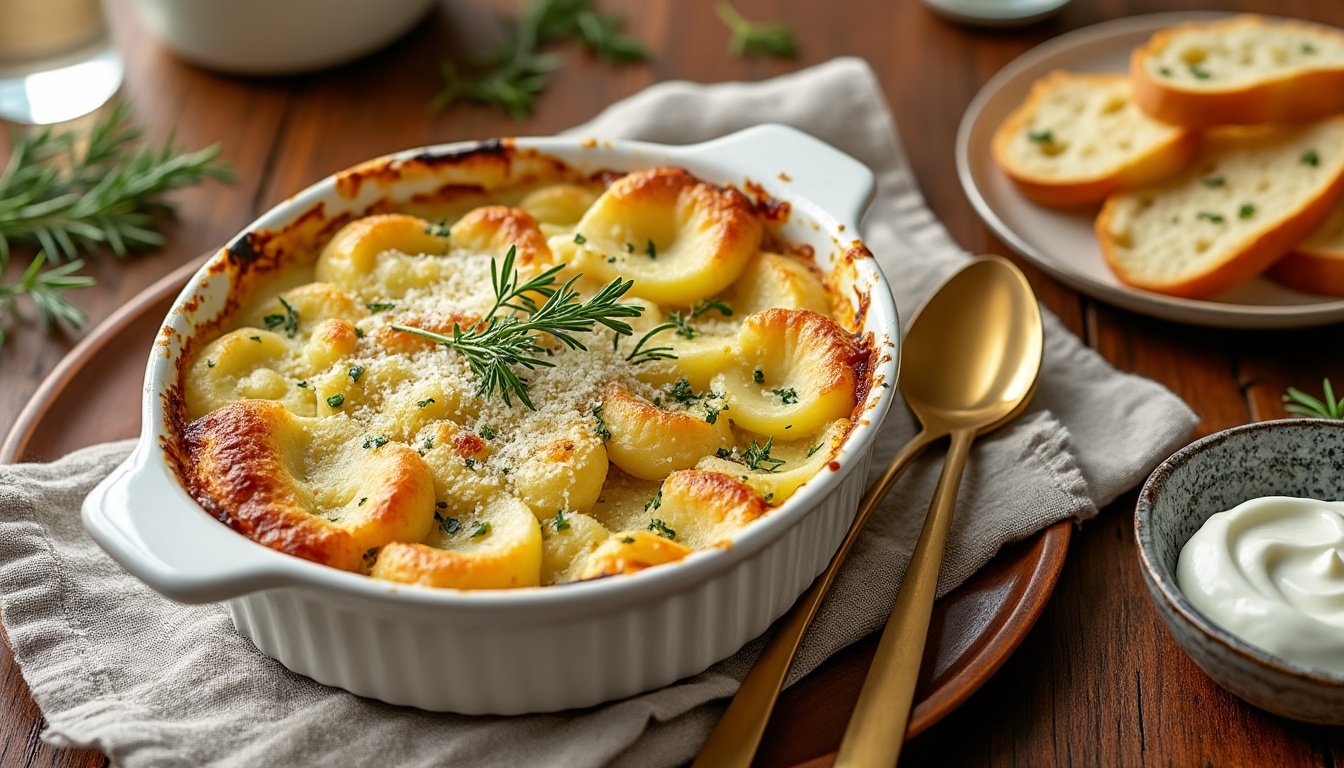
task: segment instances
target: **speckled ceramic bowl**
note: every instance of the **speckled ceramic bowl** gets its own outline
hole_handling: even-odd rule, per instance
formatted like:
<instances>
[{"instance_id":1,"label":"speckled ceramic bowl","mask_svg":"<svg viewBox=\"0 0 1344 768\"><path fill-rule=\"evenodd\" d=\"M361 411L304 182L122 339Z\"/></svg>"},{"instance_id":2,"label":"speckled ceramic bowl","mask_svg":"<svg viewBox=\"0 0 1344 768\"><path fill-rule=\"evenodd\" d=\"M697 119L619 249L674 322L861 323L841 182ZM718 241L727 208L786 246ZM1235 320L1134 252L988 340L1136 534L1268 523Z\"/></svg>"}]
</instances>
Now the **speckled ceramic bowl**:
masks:
<instances>
[{"instance_id":1,"label":"speckled ceramic bowl","mask_svg":"<svg viewBox=\"0 0 1344 768\"><path fill-rule=\"evenodd\" d=\"M1327 500L1344 500L1344 422L1318 419L1290 419L1249 424L1210 435L1178 451L1154 470L1140 493L1134 518L1143 576L1159 613L1179 644L1208 675L1226 689L1257 707L1292 719L1321 724L1344 725L1344 677L1286 659L1250 645L1215 624L1192 605L1177 585L1176 570L1181 549L1210 516L1253 498L1274 495L1312 497Z\"/></svg>"}]
</instances>

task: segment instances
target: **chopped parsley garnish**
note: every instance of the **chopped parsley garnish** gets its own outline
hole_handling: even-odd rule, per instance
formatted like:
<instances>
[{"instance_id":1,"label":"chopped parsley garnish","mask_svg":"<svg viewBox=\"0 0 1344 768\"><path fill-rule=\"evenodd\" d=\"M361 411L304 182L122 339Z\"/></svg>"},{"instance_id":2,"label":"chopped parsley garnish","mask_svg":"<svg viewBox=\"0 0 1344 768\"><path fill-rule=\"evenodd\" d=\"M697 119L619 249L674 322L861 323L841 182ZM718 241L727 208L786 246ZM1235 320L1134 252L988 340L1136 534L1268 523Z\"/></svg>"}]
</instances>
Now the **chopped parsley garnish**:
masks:
<instances>
[{"instance_id":1,"label":"chopped parsley garnish","mask_svg":"<svg viewBox=\"0 0 1344 768\"><path fill-rule=\"evenodd\" d=\"M1159 74L1165 77L1170 77L1174 74L1170 68L1165 66L1161 66L1158 70Z\"/></svg>"},{"instance_id":2,"label":"chopped parsley garnish","mask_svg":"<svg viewBox=\"0 0 1344 768\"><path fill-rule=\"evenodd\" d=\"M478 431L479 436L486 440L493 440L496 436L495 430L487 424L480 427Z\"/></svg>"},{"instance_id":3,"label":"chopped parsley garnish","mask_svg":"<svg viewBox=\"0 0 1344 768\"><path fill-rule=\"evenodd\" d=\"M660 508L662 501L662 492L660 488L652 498L644 504L644 511L648 512Z\"/></svg>"},{"instance_id":4,"label":"chopped parsley garnish","mask_svg":"<svg viewBox=\"0 0 1344 768\"><path fill-rule=\"evenodd\" d=\"M1052 130L1045 130L1043 131L1029 131L1027 136L1029 141L1036 144L1047 144L1052 143L1054 139Z\"/></svg>"},{"instance_id":5,"label":"chopped parsley garnish","mask_svg":"<svg viewBox=\"0 0 1344 768\"><path fill-rule=\"evenodd\" d=\"M627 242L624 246L626 253L633 253L635 249L632 243Z\"/></svg>"},{"instance_id":6,"label":"chopped parsley garnish","mask_svg":"<svg viewBox=\"0 0 1344 768\"><path fill-rule=\"evenodd\" d=\"M765 495L762 499L765 503L769 504L773 500L775 493L771 492Z\"/></svg>"},{"instance_id":7,"label":"chopped parsley garnish","mask_svg":"<svg viewBox=\"0 0 1344 768\"><path fill-rule=\"evenodd\" d=\"M474 526L469 538L475 538L487 535L491 530L491 524L488 522L477 522Z\"/></svg>"},{"instance_id":8,"label":"chopped parsley garnish","mask_svg":"<svg viewBox=\"0 0 1344 768\"><path fill-rule=\"evenodd\" d=\"M389 442L389 438L379 435L377 436L368 436L363 443L362 447L366 449L378 449L385 445Z\"/></svg>"},{"instance_id":9,"label":"chopped parsley garnish","mask_svg":"<svg viewBox=\"0 0 1344 768\"><path fill-rule=\"evenodd\" d=\"M668 526L663 519L656 518L651 520L648 526L648 530L655 532L659 536L671 540L675 540L676 536L676 531Z\"/></svg>"},{"instance_id":10,"label":"chopped parsley garnish","mask_svg":"<svg viewBox=\"0 0 1344 768\"><path fill-rule=\"evenodd\" d=\"M657 259L657 251L655 243L650 239L648 239L645 251L649 258L655 260Z\"/></svg>"},{"instance_id":11,"label":"chopped parsley garnish","mask_svg":"<svg viewBox=\"0 0 1344 768\"><path fill-rule=\"evenodd\" d=\"M807 451L806 457L809 458L822 448L823 443L819 443L814 446Z\"/></svg>"},{"instance_id":12,"label":"chopped parsley garnish","mask_svg":"<svg viewBox=\"0 0 1344 768\"><path fill-rule=\"evenodd\" d=\"M1245 203L1240 206L1238 213L1238 217L1241 219L1247 219L1253 216L1256 211L1256 207L1250 203Z\"/></svg>"},{"instance_id":13,"label":"chopped parsley garnish","mask_svg":"<svg viewBox=\"0 0 1344 768\"><path fill-rule=\"evenodd\" d=\"M363 506L367 500L367 497L362 497L357 501L357 506Z\"/></svg>"},{"instance_id":14,"label":"chopped parsley garnish","mask_svg":"<svg viewBox=\"0 0 1344 768\"><path fill-rule=\"evenodd\" d=\"M294 338L298 330L299 320L299 313L281 296L279 300L284 309L284 314L270 314L263 317L263 321L267 330L273 331L277 328L282 329L289 338Z\"/></svg>"},{"instance_id":15,"label":"chopped parsley garnish","mask_svg":"<svg viewBox=\"0 0 1344 768\"><path fill-rule=\"evenodd\" d=\"M780 397L782 404L788 405L798 403L798 398L795 389L791 388L775 389L771 390L772 393Z\"/></svg>"},{"instance_id":16,"label":"chopped parsley garnish","mask_svg":"<svg viewBox=\"0 0 1344 768\"><path fill-rule=\"evenodd\" d=\"M1225 177L1221 176L1213 176L1202 179L1202 184L1208 188L1216 188L1224 186L1226 182Z\"/></svg>"},{"instance_id":17,"label":"chopped parsley garnish","mask_svg":"<svg viewBox=\"0 0 1344 768\"><path fill-rule=\"evenodd\" d=\"M1196 64L1190 64L1189 67L1190 73L1197 79L1202 80L1206 80L1212 77L1211 73Z\"/></svg>"},{"instance_id":18,"label":"chopped parsley garnish","mask_svg":"<svg viewBox=\"0 0 1344 768\"><path fill-rule=\"evenodd\" d=\"M565 517L563 509L557 509L557 511L552 522L553 527L556 532L564 531L570 528L570 523Z\"/></svg>"},{"instance_id":19,"label":"chopped parsley garnish","mask_svg":"<svg viewBox=\"0 0 1344 768\"><path fill-rule=\"evenodd\" d=\"M635 539L629 536L626 536L621 539L621 543L626 544L634 543Z\"/></svg>"},{"instance_id":20,"label":"chopped parsley garnish","mask_svg":"<svg viewBox=\"0 0 1344 768\"><path fill-rule=\"evenodd\" d=\"M696 395L692 389L688 379L683 377L676 380L667 393L675 401L684 405L689 405L697 400L701 397Z\"/></svg>"},{"instance_id":21,"label":"chopped parsley garnish","mask_svg":"<svg viewBox=\"0 0 1344 768\"><path fill-rule=\"evenodd\" d=\"M435 403L436 401L432 396L423 400L416 401L419 408L424 408L431 404Z\"/></svg>"},{"instance_id":22,"label":"chopped parsley garnish","mask_svg":"<svg viewBox=\"0 0 1344 768\"><path fill-rule=\"evenodd\" d=\"M461 524L459 520L450 516L443 515L436 511L434 517L439 526L444 533L450 535L456 535L461 529ZM442 506L446 507L446 503Z\"/></svg>"},{"instance_id":23,"label":"chopped parsley garnish","mask_svg":"<svg viewBox=\"0 0 1344 768\"><path fill-rule=\"evenodd\" d=\"M602 414L603 406L600 405L593 408L592 412L595 422L594 429L594 433L605 441L611 439L612 435L604 421Z\"/></svg>"},{"instance_id":24,"label":"chopped parsley garnish","mask_svg":"<svg viewBox=\"0 0 1344 768\"><path fill-rule=\"evenodd\" d=\"M615 256L609 256L606 260L607 263L612 264L616 263L617 259Z\"/></svg>"},{"instance_id":25,"label":"chopped parsley garnish","mask_svg":"<svg viewBox=\"0 0 1344 768\"><path fill-rule=\"evenodd\" d=\"M332 408L340 408L343 404L345 400L345 396L341 393L337 393L326 398L327 405Z\"/></svg>"},{"instance_id":26,"label":"chopped parsley garnish","mask_svg":"<svg viewBox=\"0 0 1344 768\"><path fill-rule=\"evenodd\" d=\"M753 373L753 381L758 384L763 384L765 380L764 373L760 368L756 368Z\"/></svg>"},{"instance_id":27,"label":"chopped parsley garnish","mask_svg":"<svg viewBox=\"0 0 1344 768\"><path fill-rule=\"evenodd\" d=\"M716 423L718 415L728 407L721 408L716 408L711 405L705 404L706 412L705 419L706 423L711 424L711 425Z\"/></svg>"},{"instance_id":28,"label":"chopped parsley garnish","mask_svg":"<svg viewBox=\"0 0 1344 768\"><path fill-rule=\"evenodd\" d=\"M261 341L261 337L257 335L252 335L254 336L249 336L249 339L255 342L260 343Z\"/></svg>"},{"instance_id":29,"label":"chopped parsley garnish","mask_svg":"<svg viewBox=\"0 0 1344 768\"><path fill-rule=\"evenodd\" d=\"M354 365L349 368L348 374L352 381L353 382L357 382L366 369L360 365Z\"/></svg>"},{"instance_id":30,"label":"chopped parsley garnish","mask_svg":"<svg viewBox=\"0 0 1344 768\"><path fill-rule=\"evenodd\" d=\"M365 331L360 328L356 327L355 332L357 338L361 339L365 338L366 334Z\"/></svg>"},{"instance_id":31,"label":"chopped parsley garnish","mask_svg":"<svg viewBox=\"0 0 1344 768\"><path fill-rule=\"evenodd\" d=\"M426 437L423 442L422 445L423 450L427 451L432 449L434 446L434 439L431 437Z\"/></svg>"},{"instance_id":32,"label":"chopped parsley garnish","mask_svg":"<svg viewBox=\"0 0 1344 768\"><path fill-rule=\"evenodd\" d=\"M476 459L469 457L465 457L464 462L465 466L469 469L474 469L477 467L478 463Z\"/></svg>"},{"instance_id":33,"label":"chopped parsley garnish","mask_svg":"<svg viewBox=\"0 0 1344 768\"><path fill-rule=\"evenodd\" d=\"M1314 54L1318 51L1313 44L1309 43L1302 43L1300 47L1300 51L1304 54L1310 55Z\"/></svg>"},{"instance_id":34,"label":"chopped parsley garnish","mask_svg":"<svg viewBox=\"0 0 1344 768\"><path fill-rule=\"evenodd\" d=\"M766 472L774 472L786 462L782 459L775 458L770 455L773 445L773 436L762 446L754 440L744 452L734 448L730 451L721 448L716 452L716 456L746 465L749 469Z\"/></svg>"},{"instance_id":35,"label":"chopped parsley garnish","mask_svg":"<svg viewBox=\"0 0 1344 768\"><path fill-rule=\"evenodd\" d=\"M1316 150L1312 149L1303 153L1300 158L1300 162L1305 165L1313 166L1314 167L1319 165L1319 156Z\"/></svg>"},{"instance_id":36,"label":"chopped parsley garnish","mask_svg":"<svg viewBox=\"0 0 1344 768\"><path fill-rule=\"evenodd\" d=\"M450 228L443 219L429 224L425 227L425 233L435 237L448 238L451 234Z\"/></svg>"},{"instance_id":37,"label":"chopped parsley garnish","mask_svg":"<svg viewBox=\"0 0 1344 768\"><path fill-rule=\"evenodd\" d=\"M394 309L397 305L393 302L367 302L366 307L373 312L379 312L388 311Z\"/></svg>"},{"instance_id":38,"label":"chopped parsley garnish","mask_svg":"<svg viewBox=\"0 0 1344 768\"><path fill-rule=\"evenodd\" d=\"M211 368L215 367L216 363L213 359L207 359L207 368Z\"/></svg>"},{"instance_id":39,"label":"chopped parsley garnish","mask_svg":"<svg viewBox=\"0 0 1344 768\"><path fill-rule=\"evenodd\" d=\"M574 243L580 245L586 244L587 240L581 233L576 233L574 236Z\"/></svg>"},{"instance_id":40,"label":"chopped parsley garnish","mask_svg":"<svg viewBox=\"0 0 1344 768\"><path fill-rule=\"evenodd\" d=\"M306 381L300 381L296 383L297 388L306 389L309 387L309 383L305 380Z\"/></svg>"},{"instance_id":41,"label":"chopped parsley garnish","mask_svg":"<svg viewBox=\"0 0 1344 768\"><path fill-rule=\"evenodd\" d=\"M1196 214L1196 220L1202 219L1214 223L1222 223L1225 221L1225 217L1220 214L1205 211L1201 211Z\"/></svg>"}]
</instances>

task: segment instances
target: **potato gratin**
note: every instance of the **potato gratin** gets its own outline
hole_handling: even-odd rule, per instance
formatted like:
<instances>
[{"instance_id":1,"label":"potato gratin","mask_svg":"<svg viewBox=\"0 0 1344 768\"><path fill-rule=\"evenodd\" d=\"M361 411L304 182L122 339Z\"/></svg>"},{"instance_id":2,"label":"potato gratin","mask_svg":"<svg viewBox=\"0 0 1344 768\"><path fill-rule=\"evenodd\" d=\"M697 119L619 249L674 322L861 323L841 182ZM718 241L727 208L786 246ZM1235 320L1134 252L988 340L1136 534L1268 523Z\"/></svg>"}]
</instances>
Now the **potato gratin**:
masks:
<instances>
[{"instance_id":1,"label":"potato gratin","mask_svg":"<svg viewBox=\"0 0 1344 768\"><path fill-rule=\"evenodd\" d=\"M776 243L751 202L737 190L711 185L677 168L659 168L589 183L552 183L494 198L516 204L477 206L455 220L435 221L402 213L374 214L343 224L300 278L288 275L235 312L226 332L196 350L183 374L183 472L192 495L233 529L279 551L389 581L468 589L549 585L637 571L729 542L735 532L781 503L830 462L866 389L868 345L832 320L829 290L806 252Z\"/></svg>"}]
</instances>

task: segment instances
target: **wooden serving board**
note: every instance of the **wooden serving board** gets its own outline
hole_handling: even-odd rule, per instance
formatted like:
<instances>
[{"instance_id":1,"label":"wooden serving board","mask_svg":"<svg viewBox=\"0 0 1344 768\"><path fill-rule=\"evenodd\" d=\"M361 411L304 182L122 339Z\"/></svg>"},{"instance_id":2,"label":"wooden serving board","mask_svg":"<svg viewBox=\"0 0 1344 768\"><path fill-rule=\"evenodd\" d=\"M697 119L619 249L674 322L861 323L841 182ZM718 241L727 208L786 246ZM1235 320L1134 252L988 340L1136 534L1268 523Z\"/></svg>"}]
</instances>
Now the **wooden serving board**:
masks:
<instances>
[{"instance_id":1,"label":"wooden serving board","mask_svg":"<svg viewBox=\"0 0 1344 768\"><path fill-rule=\"evenodd\" d=\"M147 353L173 300L200 264L200 259L162 278L91 331L48 376L19 416L0 449L0 463L51 460L83 446L135 436L140 429L140 397ZM919 734L953 710L981 686L1018 646L1045 607L1063 565L1072 531L1071 521L1062 521L1024 542L1005 549L990 564L936 604L908 736ZM805 679L783 693L764 740L757 764L769 766L830 766L878 641L876 634L838 653ZM19 680L7 646L0 646L0 680L12 711L34 711L28 692ZM70 765L97 765L103 762L97 753L64 751Z\"/></svg>"}]
</instances>

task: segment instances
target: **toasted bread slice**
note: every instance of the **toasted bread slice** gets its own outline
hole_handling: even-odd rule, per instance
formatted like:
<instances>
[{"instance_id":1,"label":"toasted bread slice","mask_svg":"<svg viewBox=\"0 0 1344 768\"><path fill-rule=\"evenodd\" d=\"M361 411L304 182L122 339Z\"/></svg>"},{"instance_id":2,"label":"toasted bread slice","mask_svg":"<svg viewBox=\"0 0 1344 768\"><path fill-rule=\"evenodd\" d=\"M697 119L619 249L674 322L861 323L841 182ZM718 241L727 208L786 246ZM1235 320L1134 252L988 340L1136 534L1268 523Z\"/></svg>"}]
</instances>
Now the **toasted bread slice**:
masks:
<instances>
[{"instance_id":1,"label":"toasted bread slice","mask_svg":"<svg viewBox=\"0 0 1344 768\"><path fill-rule=\"evenodd\" d=\"M1208 133L1204 150L1188 170L1174 178L1147 188L1112 195L1105 203L1094 225L1105 259L1121 281L1147 290L1200 299L1230 288L1262 272L1323 223L1344 194L1344 116L1340 116L1304 126L1225 128Z\"/></svg>"},{"instance_id":2,"label":"toasted bread slice","mask_svg":"<svg viewBox=\"0 0 1344 768\"><path fill-rule=\"evenodd\" d=\"M1206 127L1220 125L1311 121L1344 111L1344 31L1312 23L1244 15L1211 22L1191 22L1160 31L1132 53L1130 74L1133 96L1138 105L1156 119L1179 125Z\"/></svg>"},{"instance_id":3,"label":"toasted bread slice","mask_svg":"<svg viewBox=\"0 0 1344 768\"><path fill-rule=\"evenodd\" d=\"M1294 248L1282 259L1274 265L1269 274L1273 279L1300 291L1344 297L1344 204L1336 207L1323 225Z\"/></svg>"},{"instance_id":4,"label":"toasted bread slice","mask_svg":"<svg viewBox=\"0 0 1344 768\"><path fill-rule=\"evenodd\" d=\"M1152 183L1181 170L1197 150L1198 136L1194 131L1154 121L1131 101L1127 77L1113 74L1077 74L1057 70L1034 83L1028 99L1003 122L993 138L993 158L1028 198L1043 205L1062 206L1097 203L1113 192Z\"/></svg>"}]
</instances>

